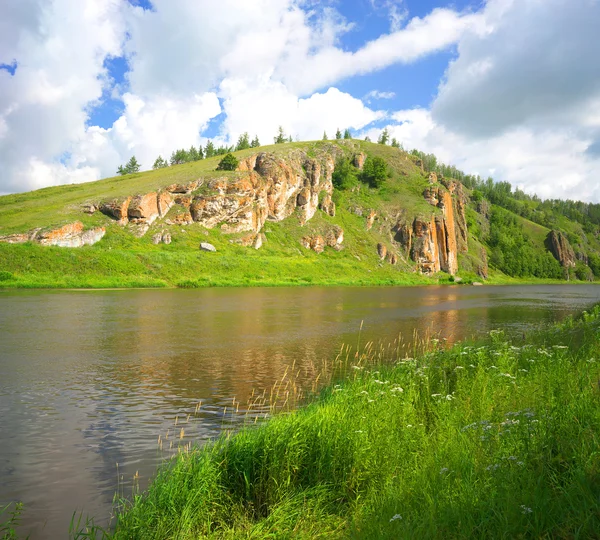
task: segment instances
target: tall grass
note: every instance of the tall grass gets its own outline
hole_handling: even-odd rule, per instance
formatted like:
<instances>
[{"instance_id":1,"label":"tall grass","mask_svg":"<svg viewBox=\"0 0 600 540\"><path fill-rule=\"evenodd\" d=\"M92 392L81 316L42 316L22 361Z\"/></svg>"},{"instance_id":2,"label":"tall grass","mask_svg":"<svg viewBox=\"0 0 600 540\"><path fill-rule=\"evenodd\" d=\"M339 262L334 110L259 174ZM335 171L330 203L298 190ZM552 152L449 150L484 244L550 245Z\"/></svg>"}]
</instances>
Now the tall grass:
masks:
<instances>
[{"instance_id":1,"label":"tall grass","mask_svg":"<svg viewBox=\"0 0 600 540\"><path fill-rule=\"evenodd\" d=\"M486 343L456 346L447 350L433 340L432 349L411 359L398 352L400 348L367 346L360 355L347 354L349 374L343 382L329 385L311 404L292 412L276 414L267 421L226 436L204 448L187 448L162 469L147 491L122 504L113 538L319 538L324 537L385 538L532 537L591 538L600 535L600 365L600 307L592 312L520 342L510 341L500 332L492 333ZM372 367L387 355L392 364Z\"/></svg>"}]
</instances>

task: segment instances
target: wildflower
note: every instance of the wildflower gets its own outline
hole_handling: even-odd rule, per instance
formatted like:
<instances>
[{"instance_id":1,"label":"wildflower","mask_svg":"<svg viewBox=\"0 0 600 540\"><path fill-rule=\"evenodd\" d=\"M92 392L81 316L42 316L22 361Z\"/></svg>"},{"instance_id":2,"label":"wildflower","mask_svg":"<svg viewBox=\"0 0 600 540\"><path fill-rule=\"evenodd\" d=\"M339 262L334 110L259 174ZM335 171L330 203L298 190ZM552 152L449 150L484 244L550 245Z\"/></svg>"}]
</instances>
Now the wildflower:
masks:
<instances>
[{"instance_id":1,"label":"wildflower","mask_svg":"<svg viewBox=\"0 0 600 540\"><path fill-rule=\"evenodd\" d=\"M362 366L353 365L352 368L353 369L357 370L361 370L365 368Z\"/></svg>"},{"instance_id":2,"label":"wildflower","mask_svg":"<svg viewBox=\"0 0 600 540\"><path fill-rule=\"evenodd\" d=\"M444 474L449 472L449 468L445 467L443 467L440 471L440 475L444 475Z\"/></svg>"},{"instance_id":3,"label":"wildflower","mask_svg":"<svg viewBox=\"0 0 600 540\"><path fill-rule=\"evenodd\" d=\"M364 390L359 393L363 394L368 395L368 392Z\"/></svg>"},{"instance_id":4,"label":"wildflower","mask_svg":"<svg viewBox=\"0 0 600 540\"><path fill-rule=\"evenodd\" d=\"M353 432L358 433L363 433L363 430L356 430Z\"/></svg>"},{"instance_id":5,"label":"wildflower","mask_svg":"<svg viewBox=\"0 0 600 540\"><path fill-rule=\"evenodd\" d=\"M488 368L490 369L499 369L494 365L493 365Z\"/></svg>"},{"instance_id":6,"label":"wildflower","mask_svg":"<svg viewBox=\"0 0 600 540\"><path fill-rule=\"evenodd\" d=\"M524 462L520 461L518 461L515 463L519 466L524 466Z\"/></svg>"},{"instance_id":7,"label":"wildflower","mask_svg":"<svg viewBox=\"0 0 600 540\"><path fill-rule=\"evenodd\" d=\"M487 467L486 468L487 471L493 471L497 470L500 466L499 464L492 464L494 465L490 465Z\"/></svg>"},{"instance_id":8,"label":"wildflower","mask_svg":"<svg viewBox=\"0 0 600 540\"><path fill-rule=\"evenodd\" d=\"M476 368L476 366L472 364L470 364L469 367L474 368Z\"/></svg>"},{"instance_id":9,"label":"wildflower","mask_svg":"<svg viewBox=\"0 0 600 540\"><path fill-rule=\"evenodd\" d=\"M533 512L534 511L530 508L525 506L526 505L521 505L522 513L525 514L529 514Z\"/></svg>"},{"instance_id":10,"label":"wildflower","mask_svg":"<svg viewBox=\"0 0 600 540\"><path fill-rule=\"evenodd\" d=\"M406 426L407 428L411 428L414 426L411 424L407 424Z\"/></svg>"},{"instance_id":11,"label":"wildflower","mask_svg":"<svg viewBox=\"0 0 600 540\"><path fill-rule=\"evenodd\" d=\"M511 461L515 461L518 459L514 456L510 456L507 458L505 458Z\"/></svg>"},{"instance_id":12,"label":"wildflower","mask_svg":"<svg viewBox=\"0 0 600 540\"><path fill-rule=\"evenodd\" d=\"M553 345L553 348L556 349L568 349L568 346L560 345Z\"/></svg>"},{"instance_id":13,"label":"wildflower","mask_svg":"<svg viewBox=\"0 0 600 540\"><path fill-rule=\"evenodd\" d=\"M396 521L397 520L401 520L402 518L403 517L399 514L395 514L390 520L390 522Z\"/></svg>"},{"instance_id":14,"label":"wildflower","mask_svg":"<svg viewBox=\"0 0 600 540\"><path fill-rule=\"evenodd\" d=\"M371 403L375 401L373 399L369 399L368 402L369 403Z\"/></svg>"},{"instance_id":15,"label":"wildflower","mask_svg":"<svg viewBox=\"0 0 600 540\"><path fill-rule=\"evenodd\" d=\"M453 398L454 400L454 396L451 395L451 394L447 394L449 395L446 395L445 399L448 401L452 400Z\"/></svg>"},{"instance_id":16,"label":"wildflower","mask_svg":"<svg viewBox=\"0 0 600 540\"><path fill-rule=\"evenodd\" d=\"M455 370L459 370L466 369L462 366L459 365L455 367Z\"/></svg>"},{"instance_id":17,"label":"wildflower","mask_svg":"<svg viewBox=\"0 0 600 540\"><path fill-rule=\"evenodd\" d=\"M430 397L439 397L442 395L439 393L435 393L430 395L432 396Z\"/></svg>"},{"instance_id":18,"label":"wildflower","mask_svg":"<svg viewBox=\"0 0 600 540\"><path fill-rule=\"evenodd\" d=\"M391 389L391 392L404 392L404 390L403 388L399 386L396 386Z\"/></svg>"},{"instance_id":19,"label":"wildflower","mask_svg":"<svg viewBox=\"0 0 600 540\"><path fill-rule=\"evenodd\" d=\"M521 368L518 370L519 372L528 373L528 370L523 368Z\"/></svg>"}]
</instances>

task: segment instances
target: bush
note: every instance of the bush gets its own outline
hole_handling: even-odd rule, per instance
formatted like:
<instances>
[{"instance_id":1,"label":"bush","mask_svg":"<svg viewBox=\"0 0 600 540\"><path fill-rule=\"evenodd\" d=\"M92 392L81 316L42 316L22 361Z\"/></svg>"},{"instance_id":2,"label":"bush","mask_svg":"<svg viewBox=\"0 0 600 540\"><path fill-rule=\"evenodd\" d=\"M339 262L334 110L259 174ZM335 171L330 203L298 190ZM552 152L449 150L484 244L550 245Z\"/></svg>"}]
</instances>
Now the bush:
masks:
<instances>
[{"instance_id":1,"label":"bush","mask_svg":"<svg viewBox=\"0 0 600 540\"><path fill-rule=\"evenodd\" d=\"M217 170L233 171L237 169L239 162L237 158L231 153L227 153L219 163L217 167Z\"/></svg>"},{"instance_id":2,"label":"bush","mask_svg":"<svg viewBox=\"0 0 600 540\"><path fill-rule=\"evenodd\" d=\"M592 271L586 264L581 263L577 265L575 270L575 274L578 280L585 281L593 281L594 276Z\"/></svg>"},{"instance_id":3,"label":"bush","mask_svg":"<svg viewBox=\"0 0 600 540\"><path fill-rule=\"evenodd\" d=\"M387 165L384 159L380 157L368 157L365 161L361 177L362 181L369 184L371 187L378 188L382 186L385 181L389 176L389 173Z\"/></svg>"},{"instance_id":4,"label":"bush","mask_svg":"<svg viewBox=\"0 0 600 540\"><path fill-rule=\"evenodd\" d=\"M332 181L335 188L342 190L347 190L357 183L357 171L350 161L348 157L341 157L337 162L332 177Z\"/></svg>"}]
</instances>

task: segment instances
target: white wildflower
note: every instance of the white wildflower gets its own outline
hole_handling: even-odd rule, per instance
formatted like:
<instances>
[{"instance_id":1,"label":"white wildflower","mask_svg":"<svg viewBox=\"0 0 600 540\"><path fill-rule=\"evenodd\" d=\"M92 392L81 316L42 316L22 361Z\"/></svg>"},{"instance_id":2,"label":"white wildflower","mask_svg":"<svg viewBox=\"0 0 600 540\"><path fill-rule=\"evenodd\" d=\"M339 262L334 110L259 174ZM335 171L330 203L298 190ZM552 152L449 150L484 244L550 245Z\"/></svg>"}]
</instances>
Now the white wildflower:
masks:
<instances>
[{"instance_id":1,"label":"white wildflower","mask_svg":"<svg viewBox=\"0 0 600 540\"><path fill-rule=\"evenodd\" d=\"M395 514L390 520L390 522L396 521L397 520L401 520L402 518L403 517L399 514Z\"/></svg>"}]
</instances>

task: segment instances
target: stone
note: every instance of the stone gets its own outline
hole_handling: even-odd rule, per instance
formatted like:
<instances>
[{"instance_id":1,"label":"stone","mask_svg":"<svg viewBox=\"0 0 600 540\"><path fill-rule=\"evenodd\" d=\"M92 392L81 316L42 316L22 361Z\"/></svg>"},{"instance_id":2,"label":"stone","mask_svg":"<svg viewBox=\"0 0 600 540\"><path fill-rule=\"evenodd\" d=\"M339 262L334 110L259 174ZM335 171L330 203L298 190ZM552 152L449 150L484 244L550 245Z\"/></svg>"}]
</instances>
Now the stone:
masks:
<instances>
[{"instance_id":1,"label":"stone","mask_svg":"<svg viewBox=\"0 0 600 540\"><path fill-rule=\"evenodd\" d=\"M340 227L336 226L331 229L326 233L325 237L325 241L326 245L330 247L335 248L339 246L343 243L344 237L344 230Z\"/></svg>"},{"instance_id":2,"label":"stone","mask_svg":"<svg viewBox=\"0 0 600 540\"><path fill-rule=\"evenodd\" d=\"M217 251L215 247L211 244L209 243L203 242L201 243L200 244L200 250L210 252L215 252Z\"/></svg>"},{"instance_id":3,"label":"stone","mask_svg":"<svg viewBox=\"0 0 600 540\"><path fill-rule=\"evenodd\" d=\"M567 238L561 231L553 230L546 236L546 246L552 254L564 268L575 267L576 265L576 257L574 251Z\"/></svg>"},{"instance_id":4,"label":"stone","mask_svg":"<svg viewBox=\"0 0 600 540\"><path fill-rule=\"evenodd\" d=\"M387 255L387 259L390 264L392 265L396 265L398 261L397 255L393 253L389 252Z\"/></svg>"},{"instance_id":5,"label":"stone","mask_svg":"<svg viewBox=\"0 0 600 540\"><path fill-rule=\"evenodd\" d=\"M377 251L379 256L381 260L384 260L386 256L387 252L387 249L385 245L380 243L377 246Z\"/></svg>"},{"instance_id":6,"label":"stone","mask_svg":"<svg viewBox=\"0 0 600 540\"><path fill-rule=\"evenodd\" d=\"M83 206L83 212L92 215L90 214L94 214L98 209L95 204L88 203Z\"/></svg>"},{"instance_id":7,"label":"stone","mask_svg":"<svg viewBox=\"0 0 600 540\"><path fill-rule=\"evenodd\" d=\"M146 194L134 197L129 204L128 213L129 220L135 219L139 222L143 221L145 223L149 225L153 223L160 215L158 205L158 196L156 192Z\"/></svg>"},{"instance_id":8,"label":"stone","mask_svg":"<svg viewBox=\"0 0 600 540\"><path fill-rule=\"evenodd\" d=\"M437 174L434 172L430 172L429 175L428 180L430 184L434 184L437 183L438 179Z\"/></svg>"},{"instance_id":9,"label":"stone","mask_svg":"<svg viewBox=\"0 0 600 540\"><path fill-rule=\"evenodd\" d=\"M104 236L106 231L104 227L99 227L85 231L82 223L78 221L73 223L67 224L59 228L40 233L36 241L42 245L74 248L86 245L92 245L98 242Z\"/></svg>"},{"instance_id":10,"label":"stone","mask_svg":"<svg viewBox=\"0 0 600 540\"><path fill-rule=\"evenodd\" d=\"M263 244L263 235L259 233L260 234L257 234L255 240L254 238L253 248L257 250L261 248Z\"/></svg>"},{"instance_id":11,"label":"stone","mask_svg":"<svg viewBox=\"0 0 600 540\"><path fill-rule=\"evenodd\" d=\"M114 199L110 201L101 203L99 206L99 210L104 214L117 220L121 226L128 223L128 209L132 198L130 197L119 199Z\"/></svg>"},{"instance_id":12,"label":"stone","mask_svg":"<svg viewBox=\"0 0 600 540\"><path fill-rule=\"evenodd\" d=\"M162 239L162 236L159 232L158 234L154 234L152 237L152 243L156 245L157 244L161 243Z\"/></svg>"},{"instance_id":13,"label":"stone","mask_svg":"<svg viewBox=\"0 0 600 540\"><path fill-rule=\"evenodd\" d=\"M364 166L364 163L366 159L366 154L362 152L361 152L357 154L356 154L353 159L353 165L360 170L362 170Z\"/></svg>"},{"instance_id":14,"label":"stone","mask_svg":"<svg viewBox=\"0 0 600 540\"><path fill-rule=\"evenodd\" d=\"M375 217L376 219L377 213L373 210L372 209L368 211L366 226L366 230L369 231L372 227L374 223Z\"/></svg>"},{"instance_id":15,"label":"stone","mask_svg":"<svg viewBox=\"0 0 600 540\"><path fill-rule=\"evenodd\" d=\"M9 234L11 235L0 236L0 242L4 243L15 244L19 244L24 243L30 240L29 234L14 233L16 234Z\"/></svg>"},{"instance_id":16,"label":"stone","mask_svg":"<svg viewBox=\"0 0 600 540\"><path fill-rule=\"evenodd\" d=\"M174 203L173 199L168 191L159 192L157 196L157 204L159 217L164 217L168 212Z\"/></svg>"},{"instance_id":17,"label":"stone","mask_svg":"<svg viewBox=\"0 0 600 540\"><path fill-rule=\"evenodd\" d=\"M164 244L168 245L170 244L172 240L171 235L169 232L164 232L162 235L162 241Z\"/></svg>"},{"instance_id":18,"label":"stone","mask_svg":"<svg viewBox=\"0 0 600 540\"><path fill-rule=\"evenodd\" d=\"M332 199L331 194L327 193L319 205L320 209L331 217L335 217L336 211L336 206Z\"/></svg>"}]
</instances>

